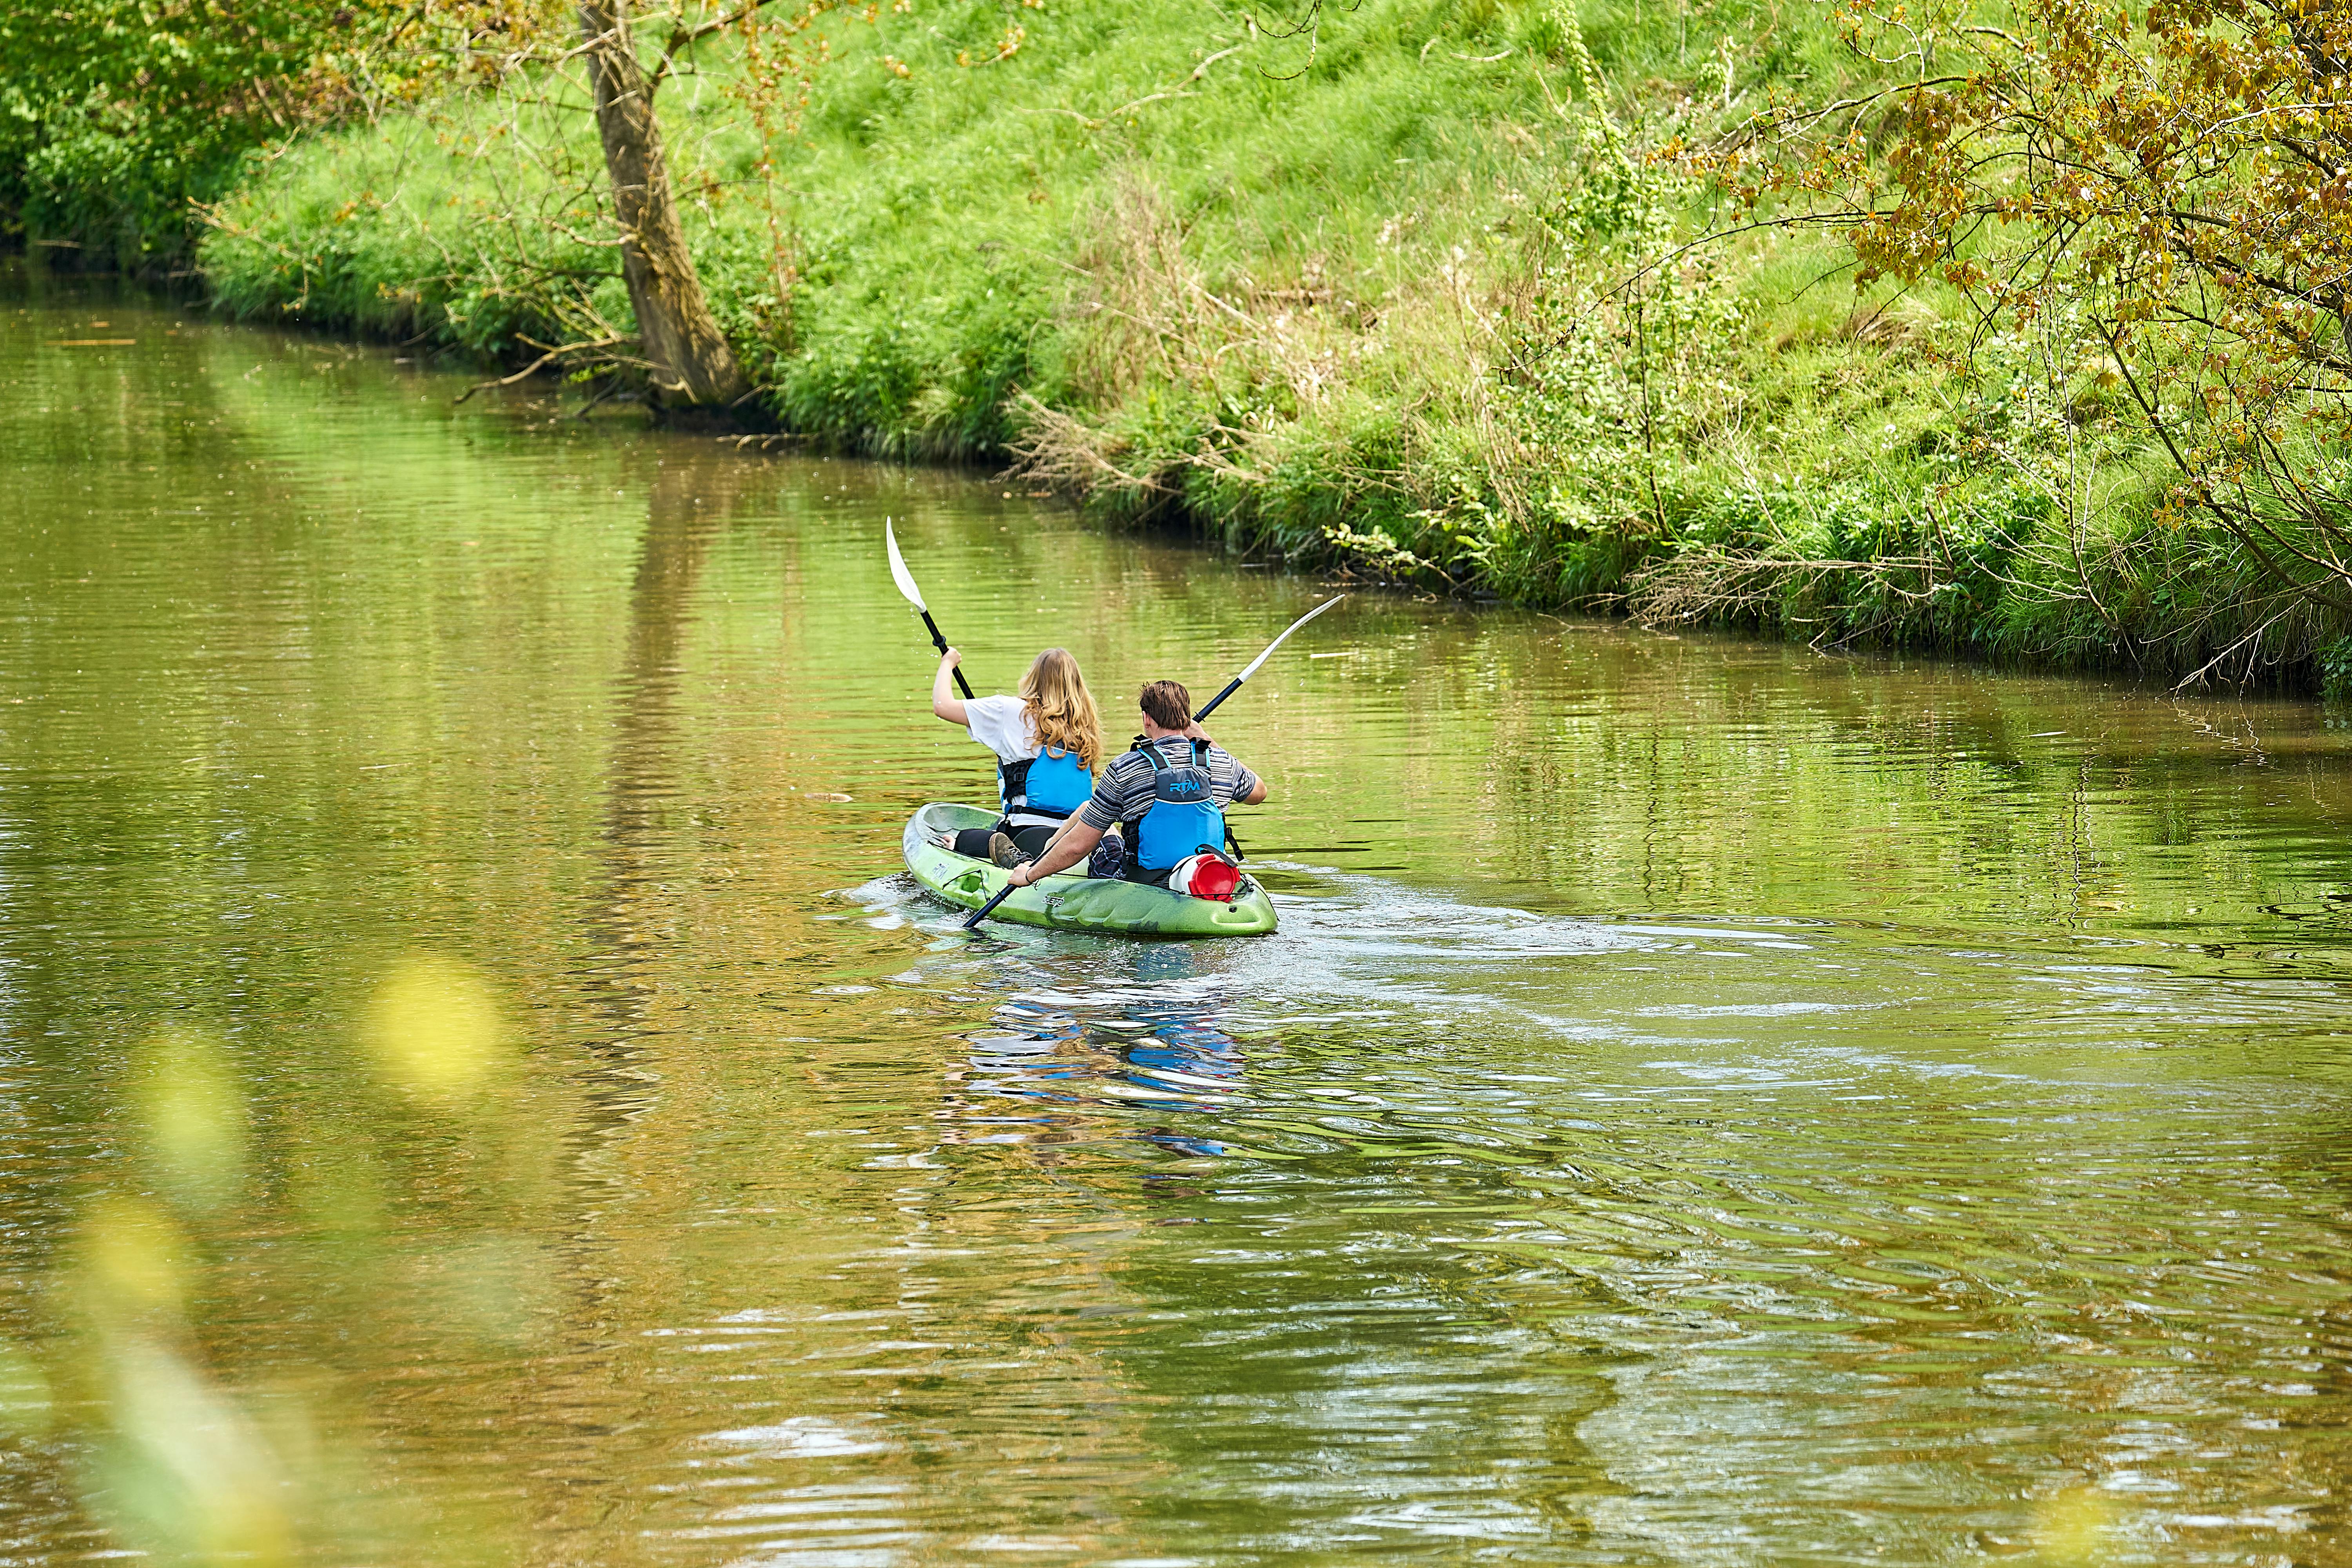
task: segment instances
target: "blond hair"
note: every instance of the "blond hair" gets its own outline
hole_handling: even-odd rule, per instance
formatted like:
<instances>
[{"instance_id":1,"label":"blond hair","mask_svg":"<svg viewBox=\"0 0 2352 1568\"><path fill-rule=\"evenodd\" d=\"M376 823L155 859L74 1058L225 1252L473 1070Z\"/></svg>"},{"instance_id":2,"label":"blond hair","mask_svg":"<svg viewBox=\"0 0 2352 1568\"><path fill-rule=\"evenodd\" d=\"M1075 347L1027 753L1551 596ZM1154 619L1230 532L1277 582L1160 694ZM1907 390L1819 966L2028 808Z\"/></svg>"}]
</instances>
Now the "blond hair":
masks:
<instances>
[{"instance_id":1,"label":"blond hair","mask_svg":"<svg viewBox=\"0 0 2352 1568\"><path fill-rule=\"evenodd\" d=\"M1042 748L1076 755L1082 766L1090 772L1098 768L1103 748L1100 716L1074 657L1063 648L1054 647L1040 652L1022 679L1018 690L1033 733Z\"/></svg>"}]
</instances>

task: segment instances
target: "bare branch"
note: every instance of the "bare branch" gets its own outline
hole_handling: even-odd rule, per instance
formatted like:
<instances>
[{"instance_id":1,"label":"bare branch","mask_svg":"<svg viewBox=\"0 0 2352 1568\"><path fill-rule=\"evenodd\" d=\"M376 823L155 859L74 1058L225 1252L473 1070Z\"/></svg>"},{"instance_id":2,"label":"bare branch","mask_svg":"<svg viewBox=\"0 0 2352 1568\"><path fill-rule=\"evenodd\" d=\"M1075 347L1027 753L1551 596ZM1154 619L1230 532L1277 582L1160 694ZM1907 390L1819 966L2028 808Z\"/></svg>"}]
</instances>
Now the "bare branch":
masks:
<instances>
[{"instance_id":1,"label":"bare branch","mask_svg":"<svg viewBox=\"0 0 2352 1568\"><path fill-rule=\"evenodd\" d=\"M566 344L549 349L528 365L508 376L478 383L468 387L453 401L452 406L462 405L480 391L513 385L530 377L552 363L573 354L595 352L614 347L628 339L614 337L590 342Z\"/></svg>"}]
</instances>

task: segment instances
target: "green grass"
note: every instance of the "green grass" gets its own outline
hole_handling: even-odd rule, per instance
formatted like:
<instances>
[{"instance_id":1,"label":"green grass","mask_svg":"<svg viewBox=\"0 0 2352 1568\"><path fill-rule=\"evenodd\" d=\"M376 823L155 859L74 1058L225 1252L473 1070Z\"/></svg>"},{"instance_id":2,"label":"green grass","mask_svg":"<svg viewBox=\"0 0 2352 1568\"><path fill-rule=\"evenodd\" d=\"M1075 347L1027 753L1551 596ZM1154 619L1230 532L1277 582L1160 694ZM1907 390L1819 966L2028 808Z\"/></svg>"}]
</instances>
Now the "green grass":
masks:
<instances>
[{"instance_id":1,"label":"green grass","mask_svg":"<svg viewBox=\"0 0 2352 1568\"><path fill-rule=\"evenodd\" d=\"M2082 398L2034 344L1990 345L1961 374L1957 302L1937 293L1860 300L1826 241L1782 232L1679 249L1727 218L1647 150L1737 121L1771 90L1833 89L1853 68L1817 14L1746 0L1689 6L1375 0L1326 16L1313 53L1208 3L960 4L828 23L830 49L796 132L761 145L726 49L665 89L661 106L705 283L777 423L833 446L885 456L1024 463L1112 523L1178 522L1237 549L1542 605L1636 605L1805 637L2185 672L2250 632L2274 606L2226 542L2151 522L2163 475L2129 423ZM223 208L201 259L227 309L513 357L519 336L583 335L627 322L627 303L584 197L598 174L587 116L553 91L544 107L474 98L301 142L261 168ZM2274 619L2250 647L2299 671L2344 630L2308 612ZM1026 31L1011 58L985 59L1013 25Z\"/></svg>"}]
</instances>

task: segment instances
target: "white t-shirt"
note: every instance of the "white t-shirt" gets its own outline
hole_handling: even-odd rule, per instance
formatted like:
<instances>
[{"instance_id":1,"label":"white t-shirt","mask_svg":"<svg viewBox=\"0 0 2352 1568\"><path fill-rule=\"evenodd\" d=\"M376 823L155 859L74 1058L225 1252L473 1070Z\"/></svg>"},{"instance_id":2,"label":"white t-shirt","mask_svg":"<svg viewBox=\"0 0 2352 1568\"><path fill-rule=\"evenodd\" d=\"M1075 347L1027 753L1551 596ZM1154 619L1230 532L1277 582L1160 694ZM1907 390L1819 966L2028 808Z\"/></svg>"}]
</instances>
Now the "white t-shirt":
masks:
<instances>
[{"instance_id":1,"label":"white t-shirt","mask_svg":"<svg viewBox=\"0 0 2352 1568\"><path fill-rule=\"evenodd\" d=\"M992 750L1003 761L1012 763L1035 758L1041 749L1022 699L1016 695L995 695L967 700L963 705L971 739Z\"/></svg>"}]
</instances>

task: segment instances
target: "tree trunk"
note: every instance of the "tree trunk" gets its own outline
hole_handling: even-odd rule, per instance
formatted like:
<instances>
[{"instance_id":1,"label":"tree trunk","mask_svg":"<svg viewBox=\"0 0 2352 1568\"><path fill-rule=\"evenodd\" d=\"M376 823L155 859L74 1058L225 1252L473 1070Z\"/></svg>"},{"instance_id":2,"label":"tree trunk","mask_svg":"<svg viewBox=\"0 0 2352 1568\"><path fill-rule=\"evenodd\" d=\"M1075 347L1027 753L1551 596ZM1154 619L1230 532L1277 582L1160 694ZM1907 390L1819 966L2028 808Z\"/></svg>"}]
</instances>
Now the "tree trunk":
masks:
<instances>
[{"instance_id":1,"label":"tree trunk","mask_svg":"<svg viewBox=\"0 0 2352 1568\"><path fill-rule=\"evenodd\" d=\"M621 232L625 273L646 357L658 393L688 404L725 408L744 395L749 384L714 319L683 235L653 103L654 86L637 59L629 34L625 0L580 0L578 13L594 97L596 116Z\"/></svg>"}]
</instances>

